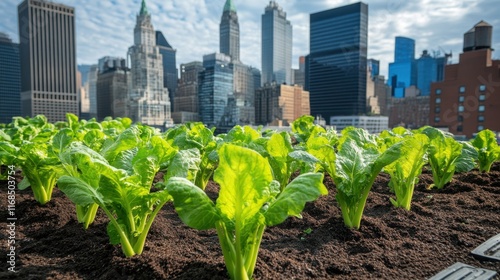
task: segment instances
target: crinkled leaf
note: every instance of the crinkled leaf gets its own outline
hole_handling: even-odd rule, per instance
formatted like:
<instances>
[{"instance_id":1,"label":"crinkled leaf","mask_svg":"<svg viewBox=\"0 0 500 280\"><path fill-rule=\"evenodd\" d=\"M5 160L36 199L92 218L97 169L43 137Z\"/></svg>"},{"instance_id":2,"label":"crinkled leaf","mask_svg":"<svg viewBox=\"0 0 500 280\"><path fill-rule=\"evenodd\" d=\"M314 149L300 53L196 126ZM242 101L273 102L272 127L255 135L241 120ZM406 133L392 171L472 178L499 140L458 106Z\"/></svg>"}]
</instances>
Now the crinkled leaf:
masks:
<instances>
[{"instance_id":1,"label":"crinkled leaf","mask_svg":"<svg viewBox=\"0 0 500 280\"><path fill-rule=\"evenodd\" d=\"M172 177L180 177L185 178L194 183L195 177L199 170L199 166L201 162L200 153L198 149L189 149L187 150L180 150L174 157L168 167L167 172L164 179L167 180Z\"/></svg>"},{"instance_id":2,"label":"crinkled leaf","mask_svg":"<svg viewBox=\"0 0 500 280\"><path fill-rule=\"evenodd\" d=\"M456 166L455 171L458 172L468 172L472 170L472 169L476 167L476 162L478 158L478 151L473 147L471 143L467 142L459 142L462 146L461 154L460 155L456 160L455 164Z\"/></svg>"},{"instance_id":3,"label":"crinkled leaf","mask_svg":"<svg viewBox=\"0 0 500 280\"><path fill-rule=\"evenodd\" d=\"M267 210L264 214L267 226L273 226L281 223L289 216L299 216L303 209L306 202L312 201L316 199L321 195L326 195L328 192L326 188L323 184L323 174L319 173L307 173L301 175L294 179L291 183L287 185L274 202L272 202Z\"/></svg>"}]
</instances>

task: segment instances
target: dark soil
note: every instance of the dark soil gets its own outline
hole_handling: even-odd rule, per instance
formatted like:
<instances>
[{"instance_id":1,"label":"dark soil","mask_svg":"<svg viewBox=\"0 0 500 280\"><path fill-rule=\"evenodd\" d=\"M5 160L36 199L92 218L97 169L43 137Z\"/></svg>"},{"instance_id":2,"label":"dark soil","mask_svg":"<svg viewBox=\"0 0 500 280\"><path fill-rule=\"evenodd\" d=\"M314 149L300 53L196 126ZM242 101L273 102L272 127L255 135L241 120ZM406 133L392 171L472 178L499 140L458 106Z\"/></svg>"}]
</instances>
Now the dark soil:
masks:
<instances>
[{"instance_id":1,"label":"dark soil","mask_svg":"<svg viewBox=\"0 0 500 280\"><path fill-rule=\"evenodd\" d=\"M496 164L488 175L476 171L456 175L453 181L440 191L425 189L433 181L429 172L424 172L416 188L411 211L394 208L389 201L388 176L379 175L369 196L360 230L351 230L344 227L340 210L335 200L335 189L330 177L324 178L330 194L306 205L302 219L290 218L280 225L266 229L260 249L254 278L262 279L426 279L456 262L460 262L500 272L500 262L478 261L469 252L494 235L500 233L500 164ZM31 191L17 191L16 200L16 273L8 272L6 260L8 235L7 230L7 185L4 180L1 185L0 214L1 264L0 279L228 279L215 230L199 231L189 228L182 223L175 212L171 203L165 206L152 226L143 255L125 258L120 247L110 245L106 232L107 219L100 209L96 222L86 231L76 221L73 204L59 191L55 190L52 201L43 207L34 202ZM216 197L217 187L212 181L206 189Z\"/></svg>"}]
</instances>

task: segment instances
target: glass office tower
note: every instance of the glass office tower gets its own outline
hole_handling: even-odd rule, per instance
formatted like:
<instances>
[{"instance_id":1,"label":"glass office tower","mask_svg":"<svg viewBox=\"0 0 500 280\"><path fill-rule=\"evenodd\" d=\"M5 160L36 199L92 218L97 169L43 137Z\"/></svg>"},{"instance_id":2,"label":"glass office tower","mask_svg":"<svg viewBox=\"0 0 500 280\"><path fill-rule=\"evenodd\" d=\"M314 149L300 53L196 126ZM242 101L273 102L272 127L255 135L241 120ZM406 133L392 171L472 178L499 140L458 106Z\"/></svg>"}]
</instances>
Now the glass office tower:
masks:
<instances>
[{"instance_id":1,"label":"glass office tower","mask_svg":"<svg viewBox=\"0 0 500 280\"><path fill-rule=\"evenodd\" d=\"M306 84L310 93L311 115L316 116L321 116L329 122L331 116L360 115L366 113L366 85L367 49L368 5L363 3L357 3L312 14L310 16L310 53L306 60Z\"/></svg>"},{"instance_id":2,"label":"glass office tower","mask_svg":"<svg viewBox=\"0 0 500 280\"><path fill-rule=\"evenodd\" d=\"M415 57L415 42L413 39L404 37L396 37L395 40L394 62L389 64L389 77L388 82L392 89L392 96L398 98L404 97L405 89L413 85L416 85L417 75Z\"/></svg>"},{"instance_id":3,"label":"glass office tower","mask_svg":"<svg viewBox=\"0 0 500 280\"><path fill-rule=\"evenodd\" d=\"M169 98L171 105L171 111L173 111L174 105L174 98L176 94L178 83L178 72L176 66L176 51L168 42L164 36L161 31L156 31L156 43L162 56L163 66L163 86L168 89L169 94Z\"/></svg>"},{"instance_id":4,"label":"glass office tower","mask_svg":"<svg viewBox=\"0 0 500 280\"><path fill-rule=\"evenodd\" d=\"M292 27L290 23L286 18L286 14L280 6L274 1L270 1L269 5L265 8L265 12L262 16L262 58L262 85L269 83L275 82L278 84L284 83L291 84L292 80L292 71L291 67L292 55Z\"/></svg>"},{"instance_id":5,"label":"glass office tower","mask_svg":"<svg viewBox=\"0 0 500 280\"><path fill-rule=\"evenodd\" d=\"M21 116L21 100L20 96L21 90L21 78L20 67L19 44L13 43L11 39L4 33L0 33L0 110L0 123L9 123L12 121L12 117L17 116Z\"/></svg>"}]
</instances>

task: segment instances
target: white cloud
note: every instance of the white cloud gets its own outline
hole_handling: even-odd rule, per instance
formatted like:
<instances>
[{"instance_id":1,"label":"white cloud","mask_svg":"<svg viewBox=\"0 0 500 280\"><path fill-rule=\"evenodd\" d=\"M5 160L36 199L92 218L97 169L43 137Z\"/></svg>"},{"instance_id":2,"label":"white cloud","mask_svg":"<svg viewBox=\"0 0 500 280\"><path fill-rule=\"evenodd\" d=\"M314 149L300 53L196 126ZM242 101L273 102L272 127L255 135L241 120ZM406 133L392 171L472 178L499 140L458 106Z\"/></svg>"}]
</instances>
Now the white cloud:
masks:
<instances>
[{"instance_id":1,"label":"white cloud","mask_svg":"<svg viewBox=\"0 0 500 280\"><path fill-rule=\"evenodd\" d=\"M392 0L365 0L369 7L369 57L380 60L382 74L386 74L388 65L393 60L394 36L403 36L415 39L417 57L425 48L430 51L444 49L455 54L461 53L463 33L481 20L485 20L494 26L494 48L500 51L500 21L497 10L498 0L466 0L462 1L448 0L424 0L414 1ZM169 42L177 51L177 64L185 63L196 60L202 60L202 55L219 51L219 24L225 0L146 0L155 29L162 31ZM96 63L99 58L107 55L125 57L128 49L133 43L133 31L141 0L53 0L76 8L77 38L77 59L80 64ZM339 0L276 0L284 9L293 27L293 57L292 66L297 67L297 57L309 53L309 14L356 2L356 0L343 1ZM234 0L237 9L240 25L241 58L244 63L260 68L261 62L261 16L270 0L247 1L241 0ZM0 30L18 41L17 28L17 6L22 0L0 0Z\"/></svg>"}]
</instances>

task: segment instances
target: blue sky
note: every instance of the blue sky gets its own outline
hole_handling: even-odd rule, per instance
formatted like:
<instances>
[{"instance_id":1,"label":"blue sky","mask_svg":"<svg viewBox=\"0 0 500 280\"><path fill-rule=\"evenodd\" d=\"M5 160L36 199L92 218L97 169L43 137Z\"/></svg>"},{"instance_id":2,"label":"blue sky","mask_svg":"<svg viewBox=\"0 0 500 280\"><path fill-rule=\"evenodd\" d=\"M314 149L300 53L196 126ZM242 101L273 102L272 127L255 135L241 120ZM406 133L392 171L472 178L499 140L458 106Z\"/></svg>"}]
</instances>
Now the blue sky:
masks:
<instances>
[{"instance_id":1,"label":"blue sky","mask_svg":"<svg viewBox=\"0 0 500 280\"><path fill-rule=\"evenodd\" d=\"M416 39L416 54L418 58L424 49L431 51L445 50L453 52L452 62L456 63L462 48L463 34L479 21L484 20L493 25L493 37L494 58L500 59L500 21L498 0L410 0L366 0L369 7L369 41L368 52L369 58L381 60L381 73L387 75L388 63L393 61L394 43L394 36L404 36ZM128 49L133 43L133 30L141 0L58 0L56 1L76 8L77 56L78 64L95 64L99 58L105 56L116 56L125 57ZM196 60L201 61L204 54L212 53L219 50L219 25L223 7L226 0L147 0L148 9L152 15L152 21L156 30L161 30L169 42L177 51L177 64L190 62ZM298 62L298 57L309 53L309 14L356 2L348 0L276 0L283 8L293 27L293 59L292 64L296 69ZM269 0L233 0L237 8L240 26L241 60L246 64L261 68L260 53L261 17ZM22 0L0 0L0 32L6 33L18 43L17 18L17 6Z\"/></svg>"}]
</instances>

